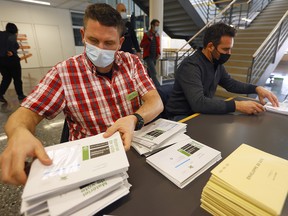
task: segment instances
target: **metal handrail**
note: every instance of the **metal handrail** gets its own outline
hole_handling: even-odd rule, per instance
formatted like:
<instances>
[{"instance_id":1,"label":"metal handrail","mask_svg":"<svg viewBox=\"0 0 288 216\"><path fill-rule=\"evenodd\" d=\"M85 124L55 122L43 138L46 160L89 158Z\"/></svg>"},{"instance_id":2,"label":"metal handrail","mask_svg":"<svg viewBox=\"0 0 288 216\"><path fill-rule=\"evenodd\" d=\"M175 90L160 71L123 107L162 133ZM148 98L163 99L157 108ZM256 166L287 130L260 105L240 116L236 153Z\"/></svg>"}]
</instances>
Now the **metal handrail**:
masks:
<instances>
[{"instance_id":1,"label":"metal handrail","mask_svg":"<svg viewBox=\"0 0 288 216\"><path fill-rule=\"evenodd\" d=\"M247 82L255 84L258 80L263 74L269 65L269 64L274 63L276 58L276 54L278 50L282 45L287 38L288 34L288 11L287 11L276 25L271 32L260 46L255 52L252 57L252 61L251 65L248 70Z\"/></svg>"},{"instance_id":2,"label":"metal handrail","mask_svg":"<svg viewBox=\"0 0 288 216\"><path fill-rule=\"evenodd\" d=\"M218 18L230 8L237 0L234 0L227 6L217 15L202 28L193 36L187 41L188 42L176 51L178 52L180 51L186 46L200 34Z\"/></svg>"},{"instance_id":3,"label":"metal handrail","mask_svg":"<svg viewBox=\"0 0 288 216\"><path fill-rule=\"evenodd\" d=\"M267 43L272 37L272 36L277 30L281 24L288 15L288 11L286 11L286 12L274 28L267 37L257 50L255 52L253 55L253 59L254 58L257 56Z\"/></svg>"}]
</instances>

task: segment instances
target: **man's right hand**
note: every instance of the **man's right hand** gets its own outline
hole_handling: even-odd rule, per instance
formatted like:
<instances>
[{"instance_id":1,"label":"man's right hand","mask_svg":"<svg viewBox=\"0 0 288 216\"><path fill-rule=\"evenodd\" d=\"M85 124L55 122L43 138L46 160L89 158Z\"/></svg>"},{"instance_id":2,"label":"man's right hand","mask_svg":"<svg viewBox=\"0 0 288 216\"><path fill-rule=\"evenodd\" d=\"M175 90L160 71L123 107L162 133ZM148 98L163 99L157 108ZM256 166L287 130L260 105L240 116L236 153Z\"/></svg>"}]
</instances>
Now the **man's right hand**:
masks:
<instances>
[{"instance_id":1,"label":"man's right hand","mask_svg":"<svg viewBox=\"0 0 288 216\"><path fill-rule=\"evenodd\" d=\"M16 130L13 134L8 140L7 146L3 153L0 156L0 162L1 174L0 172L1 181L5 183L17 185L23 185L27 182L27 177L25 171L25 161L27 157L37 158L45 165L51 165L52 161L47 154L41 142L28 130L21 128Z\"/></svg>"},{"instance_id":2,"label":"man's right hand","mask_svg":"<svg viewBox=\"0 0 288 216\"><path fill-rule=\"evenodd\" d=\"M265 110L262 104L259 103L254 101L235 101L236 110L243 113L248 114L257 114L262 112L265 111Z\"/></svg>"}]
</instances>

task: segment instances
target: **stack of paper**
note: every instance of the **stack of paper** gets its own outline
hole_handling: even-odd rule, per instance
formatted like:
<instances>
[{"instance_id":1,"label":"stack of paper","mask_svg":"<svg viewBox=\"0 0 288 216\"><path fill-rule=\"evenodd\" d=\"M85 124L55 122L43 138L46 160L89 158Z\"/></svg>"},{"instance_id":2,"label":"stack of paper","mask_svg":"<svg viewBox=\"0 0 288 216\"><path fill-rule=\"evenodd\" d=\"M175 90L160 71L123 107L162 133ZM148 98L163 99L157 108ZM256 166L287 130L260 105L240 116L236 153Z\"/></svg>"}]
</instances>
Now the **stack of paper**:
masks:
<instances>
[{"instance_id":1,"label":"stack of paper","mask_svg":"<svg viewBox=\"0 0 288 216\"><path fill-rule=\"evenodd\" d=\"M128 169L129 165L122 141L118 132L110 137L104 139L102 134L53 146L47 147L46 150L49 156L53 160L53 164L49 166L42 165L39 160L35 160L32 165L22 196L22 200L21 213L25 213L25 215L83 215L82 212L86 215L92 215L121 197L129 193L130 185L127 180L128 176L126 172Z\"/></svg>"},{"instance_id":2,"label":"stack of paper","mask_svg":"<svg viewBox=\"0 0 288 216\"><path fill-rule=\"evenodd\" d=\"M189 136L183 134L186 132L186 124L168 120L161 118L145 126L141 130L135 131L133 137L132 146L140 155L145 154L143 155L147 156L160 150L166 147L176 143L180 141L189 139Z\"/></svg>"},{"instance_id":3,"label":"stack of paper","mask_svg":"<svg viewBox=\"0 0 288 216\"><path fill-rule=\"evenodd\" d=\"M221 159L221 152L207 146L190 138L189 140L185 140L177 143L159 152L154 154L146 159L147 163L149 164L165 176L171 181L179 187L183 188L219 160Z\"/></svg>"},{"instance_id":4,"label":"stack of paper","mask_svg":"<svg viewBox=\"0 0 288 216\"><path fill-rule=\"evenodd\" d=\"M279 103L279 107L273 107L271 103L269 102L264 106L267 111L273 112L281 114L288 115L288 100L286 100L284 101Z\"/></svg>"},{"instance_id":5,"label":"stack of paper","mask_svg":"<svg viewBox=\"0 0 288 216\"><path fill-rule=\"evenodd\" d=\"M212 175L207 184L203 190L201 200L201 207L214 215L243 215L247 216L262 215L280 215L288 192L288 161L270 154L264 152L245 144L243 144L238 148L215 168L211 171Z\"/></svg>"}]
</instances>

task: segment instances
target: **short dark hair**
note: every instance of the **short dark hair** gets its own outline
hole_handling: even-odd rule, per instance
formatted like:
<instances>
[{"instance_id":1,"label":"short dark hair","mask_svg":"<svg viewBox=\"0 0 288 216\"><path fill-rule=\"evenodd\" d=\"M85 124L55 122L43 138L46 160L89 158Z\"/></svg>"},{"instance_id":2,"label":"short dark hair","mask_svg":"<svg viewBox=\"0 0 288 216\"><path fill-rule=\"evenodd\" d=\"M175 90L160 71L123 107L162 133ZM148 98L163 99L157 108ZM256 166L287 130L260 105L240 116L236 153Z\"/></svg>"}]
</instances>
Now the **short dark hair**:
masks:
<instances>
[{"instance_id":1,"label":"short dark hair","mask_svg":"<svg viewBox=\"0 0 288 216\"><path fill-rule=\"evenodd\" d=\"M228 25L224 23L220 22L212 25L206 29L203 39L203 45L205 49L210 41L211 41L216 48L220 43L221 38L222 36L226 36L235 37L237 31L235 28Z\"/></svg>"},{"instance_id":2,"label":"short dark hair","mask_svg":"<svg viewBox=\"0 0 288 216\"><path fill-rule=\"evenodd\" d=\"M156 24L157 22L160 23L160 21L156 19L153 19L150 23L151 26Z\"/></svg>"},{"instance_id":3,"label":"short dark hair","mask_svg":"<svg viewBox=\"0 0 288 216\"><path fill-rule=\"evenodd\" d=\"M6 31L12 34L14 34L18 33L18 29L16 25L13 23L7 23L6 26Z\"/></svg>"},{"instance_id":4,"label":"short dark hair","mask_svg":"<svg viewBox=\"0 0 288 216\"><path fill-rule=\"evenodd\" d=\"M122 36L124 28L124 24L122 20L122 18L119 12L111 6L107 4L103 3L97 3L88 6L85 11L83 22L84 28L86 28L87 23L88 19L91 19L97 21L101 24L105 26L113 27L117 28L118 31L120 36Z\"/></svg>"}]
</instances>

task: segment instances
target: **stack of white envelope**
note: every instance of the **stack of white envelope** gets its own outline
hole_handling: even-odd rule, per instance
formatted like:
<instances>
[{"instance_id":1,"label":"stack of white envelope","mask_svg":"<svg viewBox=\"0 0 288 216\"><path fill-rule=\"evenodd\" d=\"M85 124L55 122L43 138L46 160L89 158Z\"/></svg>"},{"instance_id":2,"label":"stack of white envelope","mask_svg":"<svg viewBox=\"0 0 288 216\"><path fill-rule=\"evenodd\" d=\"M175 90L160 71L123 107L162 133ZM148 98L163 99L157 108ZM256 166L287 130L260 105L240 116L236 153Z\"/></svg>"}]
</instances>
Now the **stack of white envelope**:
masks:
<instances>
[{"instance_id":1,"label":"stack of white envelope","mask_svg":"<svg viewBox=\"0 0 288 216\"><path fill-rule=\"evenodd\" d=\"M21 213L27 215L48 215L80 215L93 215L105 207L122 197L128 194L131 186L127 180L128 177L127 172L129 165L122 141L118 132L110 137L104 139L102 134L45 148L49 156L53 160L53 164L49 166L43 165L37 158L32 164L28 179L23 191L22 198Z\"/></svg>"},{"instance_id":2,"label":"stack of white envelope","mask_svg":"<svg viewBox=\"0 0 288 216\"><path fill-rule=\"evenodd\" d=\"M133 136L132 147L141 155L148 156L169 146L181 141L189 139L189 136L185 135L187 124L173 121L160 118L154 122L151 123L145 126L139 131L135 131Z\"/></svg>"},{"instance_id":3,"label":"stack of white envelope","mask_svg":"<svg viewBox=\"0 0 288 216\"><path fill-rule=\"evenodd\" d=\"M145 161L166 177L180 188L183 188L213 165L214 164L221 159L221 152L190 138L185 140L177 142L177 143L166 148L148 157Z\"/></svg>"}]
</instances>

